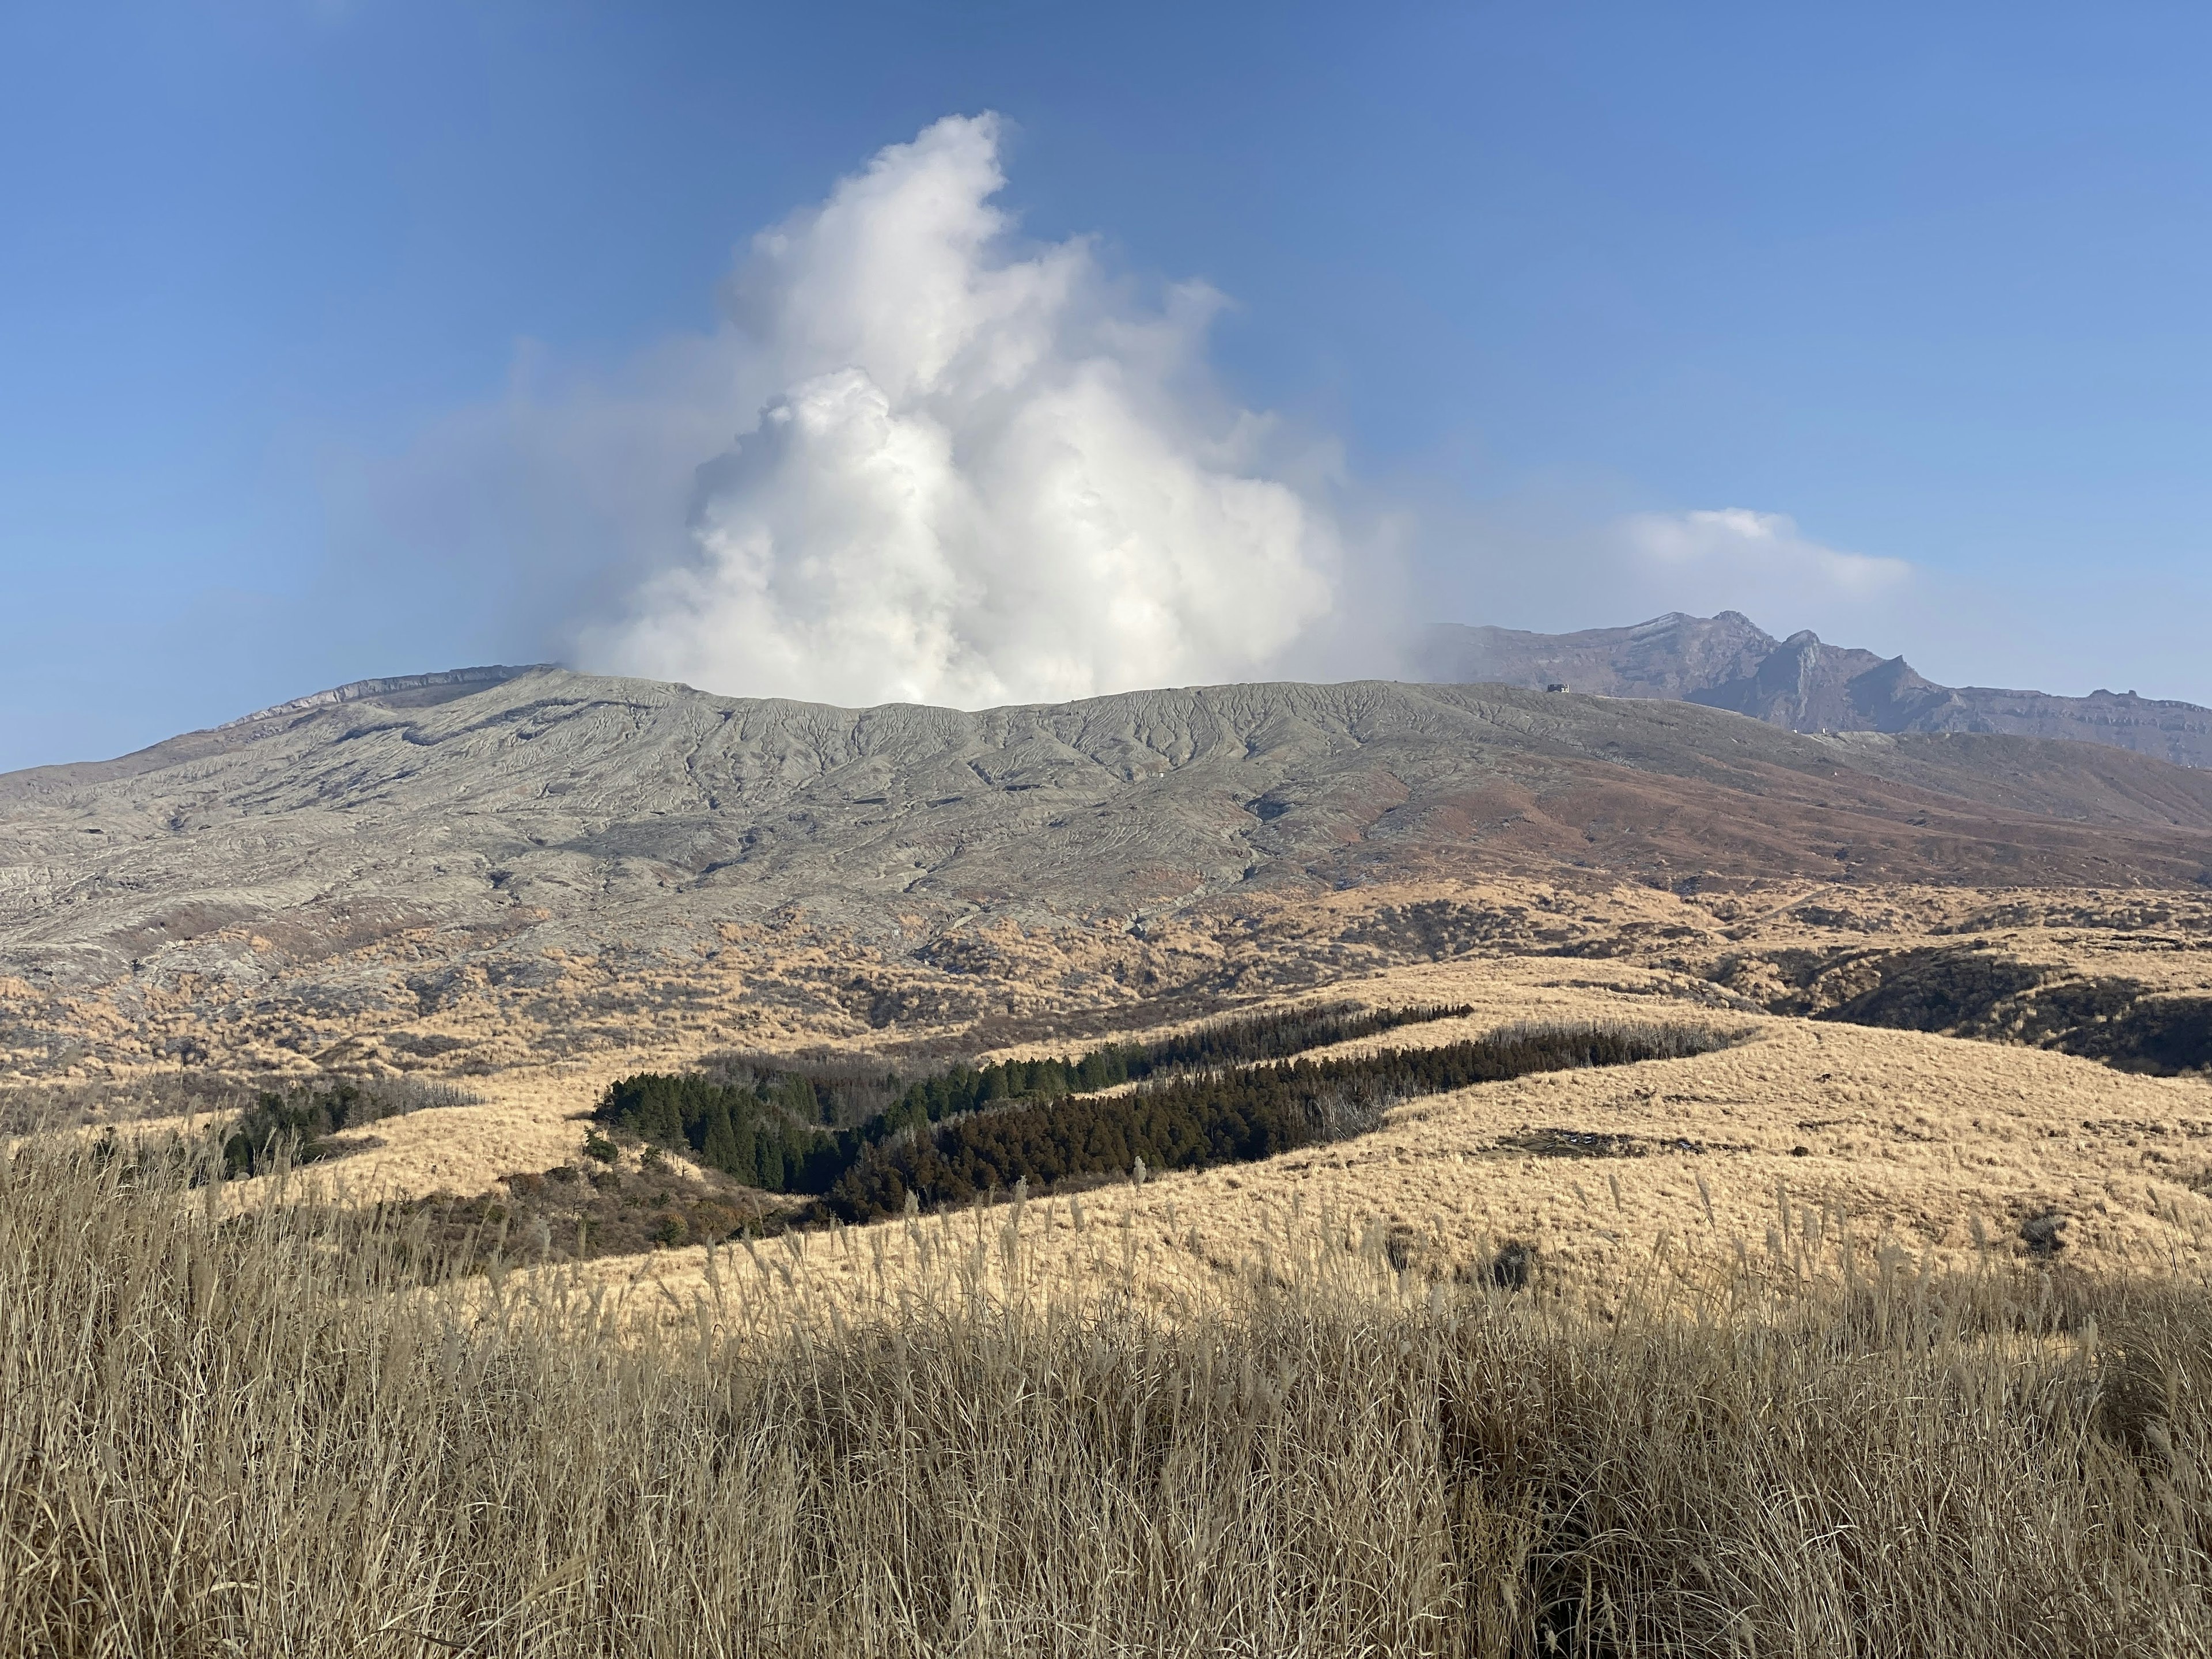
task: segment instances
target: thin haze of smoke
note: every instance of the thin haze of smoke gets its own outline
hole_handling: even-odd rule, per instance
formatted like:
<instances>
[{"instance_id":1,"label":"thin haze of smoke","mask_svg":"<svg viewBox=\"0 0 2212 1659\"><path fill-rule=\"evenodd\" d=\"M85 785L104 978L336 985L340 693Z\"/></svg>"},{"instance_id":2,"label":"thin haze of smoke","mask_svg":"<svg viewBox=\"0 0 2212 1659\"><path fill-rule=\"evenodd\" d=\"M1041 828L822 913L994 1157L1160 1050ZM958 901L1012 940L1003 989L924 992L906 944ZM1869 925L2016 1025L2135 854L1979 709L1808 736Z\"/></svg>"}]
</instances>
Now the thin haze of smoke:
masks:
<instances>
[{"instance_id":1,"label":"thin haze of smoke","mask_svg":"<svg viewBox=\"0 0 2212 1659\"><path fill-rule=\"evenodd\" d=\"M1432 489L1420 496L1423 545L1413 561L1426 615L1548 633L1628 625L1674 611L1704 616L1735 609L1780 637L1809 626L1831 641L1895 651L1904 641L1919 649L1930 636L1928 629L1905 629L1931 603L1933 573L1905 559L1843 550L1816 539L1785 514L1734 507L1668 511L1625 511L1617 489L1587 482L1577 487L1498 492L1477 506Z\"/></svg>"},{"instance_id":2,"label":"thin haze of smoke","mask_svg":"<svg viewBox=\"0 0 2212 1659\"><path fill-rule=\"evenodd\" d=\"M1202 347L1218 297L1194 283L1147 312L1114 290L1084 240L1017 252L1008 216L991 204L1004 185L996 118L946 118L838 184L826 202L757 237L729 288L731 314L748 348L740 377L763 401L757 425L701 472L687 560L644 581L621 623L585 631L580 654L590 667L688 682L713 690L860 704L905 700L966 706L1063 699L1144 686L1251 678L1310 647L1335 608L1342 536L1327 509L1267 466L1268 422L1209 394Z\"/></svg>"},{"instance_id":3,"label":"thin haze of smoke","mask_svg":"<svg viewBox=\"0 0 2212 1659\"><path fill-rule=\"evenodd\" d=\"M1911 580L1912 567L1901 559L1840 551L1808 538L1788 514L1731 507L1673 514L1644 513L1630 515L1619 528L1631 548L1655 574L1674 581L1724 583L1734 589L1778 586L1852 600L1879 597Z\"/></svg>"}]
</instances>

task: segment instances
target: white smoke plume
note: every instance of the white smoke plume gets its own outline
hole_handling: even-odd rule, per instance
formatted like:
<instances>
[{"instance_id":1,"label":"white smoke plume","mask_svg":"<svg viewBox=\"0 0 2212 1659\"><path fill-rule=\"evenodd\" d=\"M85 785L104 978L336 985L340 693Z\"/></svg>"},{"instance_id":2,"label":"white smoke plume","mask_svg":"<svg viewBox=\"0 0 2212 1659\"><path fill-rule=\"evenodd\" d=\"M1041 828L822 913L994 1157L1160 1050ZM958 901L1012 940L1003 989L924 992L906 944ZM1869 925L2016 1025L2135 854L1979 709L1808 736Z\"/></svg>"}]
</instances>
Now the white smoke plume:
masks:
<instances>
[{"instance_id":1,"label":"white smoke plume","mask_svg":"<svg viewBox=\"0 0 2212 1659\"><path fill-rule=\"evenodd\" d=\"M736 373L760 416L727 453L701 471L687 558L641 586L624 621L585 635L580 655L593 668L684 681L716 691L863 704L903 700L965 706L1061 699L1145 686L1255 678L1304 641L1334 609L1340 537L1327 510L1267 466L1271 423L1212 394L1202 350L1218 296L1193 283L1146 310L1109 282L1085 240L1024 250L994 197L1005 185L996 118L943 119L838 184L826 202L757 237L729 286L729 309L744 343Z\"/></svg>"}]
</instances>

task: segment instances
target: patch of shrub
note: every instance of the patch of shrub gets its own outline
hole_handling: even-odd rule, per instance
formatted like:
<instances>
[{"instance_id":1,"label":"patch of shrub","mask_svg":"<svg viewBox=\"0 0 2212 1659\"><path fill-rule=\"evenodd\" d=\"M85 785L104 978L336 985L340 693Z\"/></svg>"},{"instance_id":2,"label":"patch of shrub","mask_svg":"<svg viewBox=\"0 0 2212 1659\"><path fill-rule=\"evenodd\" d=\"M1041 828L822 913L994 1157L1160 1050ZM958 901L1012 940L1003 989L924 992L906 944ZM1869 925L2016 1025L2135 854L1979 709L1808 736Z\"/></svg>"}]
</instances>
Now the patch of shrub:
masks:
<instances>
[{"instance_id":1,"label":"patch of shrub","mask_svg":"<svg viewBox=\"0 0 2212 1659\"><path fill-rule=\"evenodd\" d=\"M1509 1240L1496 1253L1487 1269L1487 1277L1493 1286L1501 1290L1517 1291L1527 1289L1535 1259L1534 1247L1519 1240Z\"/></svg>"},{"instance_id":2,"label":"patch of shrub","mask_svg":"<svg viewBox=\"0 0 2212 1659\"><path fill-rule=\"evenodd\" d=\"M420 1084L411 1079L363 1081L346 1079L322 1087L309 1085L282 1092L264 1091L220 1134L226 1176L235 1178L264 1174L281 1158L301 1164L341 1155L350 1148L332 1138L388 1118L430 1107L474 1103L478 1097L448 1085Z\"/></svg>"},{"instance_id":3,"label":"patch of shrub","mask_svg":"<svg viewBox=\"0 0 2212 1659\"><path fill-rule=\"evenodd\" d=\"M480 1097L453 1085L400 1078L289 1079L272 1089L266 1079L191 1069L130 1075L112 1079L0 1085L0 1135L17 1135L86 1125L119 1125L155 1116L222 1121L257 1110L270 1096L293 1103L301 1096L330 1100L353 1126L429 1107L477 1104Z\"/></svg>"},{"instance_id":4,"label":"patch of shrub","mask_svg":"<svg viewBox=\"0 0 2212 1659\"><path fill-rule=\"evenodd\" d=\"M2168 1076L2212 1070L2212 998L2160 993L2151 984L2123 976L2082 976L1969 945L1945 945L1887 953L1844 952L1825 957L1809 952L1777 953L1774 964L1803 990L1823 974L1843 969L1870 975L1873 984L1832 1007L1811 1011L1821 1020L1926 1031L2051 1048L2131 1072ZM1802 995L1778 1001L1776 1012L1805 1012Z\"/></svg>"},{"instance_id":5,"label":"patch of shrub","mask_svg":"<svg viewBox=\"0 0 2212 1659\"><path fill-rule=\"evenodd\" d=\"M2054 1211L2046 1211L2027 1218L2020 1226L2020 1237L2032 1255L2045 1260L2053 1259L2066 1248L2062 1231L2068 1224L2064 1216Z\"/></svg>"}]
</instances>

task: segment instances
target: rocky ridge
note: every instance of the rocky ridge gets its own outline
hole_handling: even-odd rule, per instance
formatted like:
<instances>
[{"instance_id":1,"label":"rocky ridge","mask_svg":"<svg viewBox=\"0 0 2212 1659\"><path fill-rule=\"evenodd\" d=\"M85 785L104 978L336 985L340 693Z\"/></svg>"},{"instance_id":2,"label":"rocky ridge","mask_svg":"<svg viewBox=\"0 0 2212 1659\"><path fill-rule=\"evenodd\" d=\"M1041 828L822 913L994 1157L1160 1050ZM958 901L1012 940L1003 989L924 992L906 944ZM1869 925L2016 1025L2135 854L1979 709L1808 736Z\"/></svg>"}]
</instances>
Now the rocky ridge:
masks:
<instances>
[{"instance_id":1,"label":"rocky ridge","mask_svg":"<svg viewBox=\"0 0 2212 1659\"><path fill-rule=\"evenodd\" d=\"M1548 635L1488 627L1437 625L1424 636L1419 654L1424 672L1442 681L1498 683L1536 689L1557 683L1603 696L1676 699L1730 710L1800 732L1840 732L1982 733L2087 742L2130 750L2182 765L2212 768L2212 711L2192 704L2100 690L2081 698L1984 687L1947 687L1927 679L1899 657L1826 644L1808 629L1778 641L1738 612L1723 611L1708 619L1674 612L1632 627Z\"/></svg>"}]
</instances>

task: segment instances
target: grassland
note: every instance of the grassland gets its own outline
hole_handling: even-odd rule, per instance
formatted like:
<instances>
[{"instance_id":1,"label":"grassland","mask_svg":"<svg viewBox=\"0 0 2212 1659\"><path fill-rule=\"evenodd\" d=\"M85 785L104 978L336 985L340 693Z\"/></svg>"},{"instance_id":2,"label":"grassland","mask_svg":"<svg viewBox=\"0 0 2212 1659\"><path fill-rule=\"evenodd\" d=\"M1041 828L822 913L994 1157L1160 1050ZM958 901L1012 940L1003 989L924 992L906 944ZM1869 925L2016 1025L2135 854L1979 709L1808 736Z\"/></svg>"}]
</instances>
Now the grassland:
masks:
<instances>
[{"instance_id":1,"label":"grassland","mask_svg":"<svg viewBox=\"0 0 2212 1659\"><path fill-rule=\"evenodd\" d=\"M1310 994L1310 1000L1470 1006L1469 1016L1424 1029L1424 1042L1458 1042L1518 1021L1719 1021L1750 1039L1715 1054L1473 1087L1408 1104L1360 1139L1237 1168L1167 1176L1085 1199L1108 1221L1131 1209L1167 1285L1236 1269L1295 1206L1412 1231L1440 1261L1460 1265L1509 1235L1534 1242L1552 1270L1599 1285L1619 1283L1663 1240L1765 1251L1782 1190L1793 1213L1845 1214L1861 1234L1962 1266L1987 1248L2023 1256L2022 1224L2053 1212L2065 1218L2060 1256L2069 1264L2120 1273L2203 1264L2212 1222L2212 1084L2199 1077L2149 1077L2030 1048L1718 1009L1686 994L1680 975L1620 961L1519 957L1408 966ZM374 1125L375 1146L319 1169L313 1180L347 1199L497 1196L502 1177L580 1164L592 1105L617 1075L695 1062L698 1052L670 1046L468 1079L483 1105L417 1111ZM689 1283L702 1259L696 1250L669 1250L624 1267Z\"/></svg>"},{"instance_id":2,"label":"grassland","mask_svg":"<svg viewBox=\"0 0 2212 1659\"><path fill-rule=\"evenodd\" d=\"M737 1017L632 1023L629 1045L416 1080L476 1096L373 1121L343 1156L276 1177L220 1183L100 1155L84 1132L110 1116L155 1138L221 1116L231 1097L199 1074L67 1074L0 1099L16 1133L0 1184L0 1654L1929 1654L2212 1652L2212 1079L2135 1073L2043 1047L1805 1018L1865 982L1860 952L1967 943L2063 981L2127 976L2165 995L2212 990L2212 906L2192 896L1833 892L1809 884L1761 896L1505 894L1341 895L1308 918L1313 954L1369 939L1375 952L1242 1007L1465 1006L1420 1040L1450 1044L1521 1023L1710 1024L1736 1039L1718 1052L1478 1085L1399 1105L1370 1133L1248 1163L857 1227L568 1263L514 1217L542 1171L581 1165L592 1103L623 1073L695 1066ZM781 1002L774 1042L1032 1059L1081 1046L1082 1023L1053 998L960 1030L902 1031ZM692 1172L629 1148L607 1174L635 1244ZM1143 943L1170 981L1234 982L1235 953L1162 928ZM1066 941L1008 936L975 974L1049 987ZM1185 1030L1223 1005L1214 994L1113 1010L1115 1041ZM438 1016L464 1056L514 1043L460 1006ZM1475 911L1539 933L1471 945L1451 929ZM1336 1057L1404 1043L1402 1032L1316 1050Z\"/></svg>"},{"instance_id":3,"label":"grassland","mask_svg":"<svg viewBox=\"0 0 2212 1659\"><path fill-rule=\"evenodd\" d=\"M1963 1270L1832 1231L1759 1264L1708 1249L1704 1276L1632 1276L1607 1317L1498 1273L1459 1284L1400 1265L1387 1233L1316 1218L1278 1231L1267 1272L1175 1313L1144 1297L1129 1255L1073 1285L1038 1258L1033 1208L1011 1205L907 1229L915 1259L890 1295L855 1309L793 1293L801 1242L720 1255L682 1304L491 1256L459 1279L363 1213L296 1203L272 1180L233 1206L221 1188L52 1141L18 1147L0 1170L0 1653L31 1655L1864 1654L2196 1654L2211 1650L2212 1300L2200 1279L2101 1278L1989 1261Z\"/></svg>"}]
</instances>

